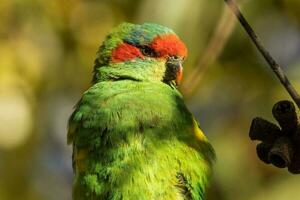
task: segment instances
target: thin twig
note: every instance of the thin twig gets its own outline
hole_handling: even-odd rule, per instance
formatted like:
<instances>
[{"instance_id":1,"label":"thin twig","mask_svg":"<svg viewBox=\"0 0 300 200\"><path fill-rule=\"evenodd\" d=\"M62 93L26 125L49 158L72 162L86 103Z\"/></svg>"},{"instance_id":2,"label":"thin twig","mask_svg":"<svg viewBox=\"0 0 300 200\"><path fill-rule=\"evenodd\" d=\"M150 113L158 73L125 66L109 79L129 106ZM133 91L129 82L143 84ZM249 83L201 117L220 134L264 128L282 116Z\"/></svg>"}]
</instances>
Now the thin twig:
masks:
<instances>
[{"instance_id":1,"label":"thin twig","mask_svg":"<svg viewBox=\"0 0 300 200\"><path fill-rule=\"evenodd\" d=\"M184 80L182 87L182 91L185 97L193 95L196 89L199 85L202 79L204 74L212 63L217 59L228 40L236 24L236 20L234 20L234 16L227 7L225 4L222 14L214 32L205 50L204 49L204 54L198 61L196 66L189 74Z\"/></svg>"},{"instance_id":2,"label":"thin twig","mask_svg":"<svg viewBox=\"0 0 300 200\"><path fill-rule=\"evenodd\" d=\"M224 0L228 5L236 16L241 24L252 40L259 51L263 56L269 65L280 81L292 98L297 105L300 110L300 97L299 95L288 79L281 67L274 59L270 54L263 46L260 40L251 27L247 21L234 1L235 0Z\"/></svg>"}]
</instances>

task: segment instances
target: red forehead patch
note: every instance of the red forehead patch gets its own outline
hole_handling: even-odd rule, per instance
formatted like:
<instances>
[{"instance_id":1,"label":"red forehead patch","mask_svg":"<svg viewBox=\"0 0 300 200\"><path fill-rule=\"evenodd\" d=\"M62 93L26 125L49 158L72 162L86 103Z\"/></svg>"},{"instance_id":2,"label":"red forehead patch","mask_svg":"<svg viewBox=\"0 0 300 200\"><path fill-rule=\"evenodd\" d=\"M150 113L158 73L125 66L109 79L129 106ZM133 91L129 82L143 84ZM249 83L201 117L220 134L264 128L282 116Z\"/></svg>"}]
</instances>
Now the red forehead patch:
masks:
<instances>
[{"instance_id":1,"label":"red forehead patch","mask_svg":"<svg viewBox=\"0 0 300 200\"><path fill-rule=\"evenodd\" d=\"M143 56L139 49L136 47L129 44L123 43L117 47L117 48L113 50L112 55L112 62L118 63L116 62L122 62L132 60L138 57L141 58L143 58Z\"/></svg>"},{"instance_id":2,"label":"red forehead patch","mask_svg":"<svg viewBox=\"0 0 300 200\"><path fill-rule=\"evenodd\" d=\"M183 42L175 35L173 34L168 34L166 35L158 36L155 38L154 39L150 46L154 49L157 54L162 57L165 57L169 55L172 56L177 56L186 57L187 55L187 49Z\"/></svg>"}]
</instances>

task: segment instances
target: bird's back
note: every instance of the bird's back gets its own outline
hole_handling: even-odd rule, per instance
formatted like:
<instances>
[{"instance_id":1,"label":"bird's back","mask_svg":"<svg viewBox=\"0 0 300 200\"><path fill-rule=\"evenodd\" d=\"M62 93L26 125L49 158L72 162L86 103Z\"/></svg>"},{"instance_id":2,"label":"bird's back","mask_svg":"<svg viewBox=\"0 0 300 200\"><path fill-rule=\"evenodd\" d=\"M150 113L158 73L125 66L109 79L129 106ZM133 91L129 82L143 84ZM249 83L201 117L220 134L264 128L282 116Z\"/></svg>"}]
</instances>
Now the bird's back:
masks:
<instances>
[{"instance_id":1,"label":"bird's back","mask_svg":"<svg viewBox=\"0 0 300 200\"><path fill-rule=\"evenodd\" d=\"M175 199L203 199L205 189L210 172L210 168L214 155L213 150L202 133L193 117L184 104L181 96L177 90L163 83L143 82L128 80L121 80L117 81L105 81L97 83L85 92L70 119L68 138L69 142L73 142L74 152L73 158L75 174L73 198L79 200L87 199L142 200Z\"/></svg>"}]
</instances>

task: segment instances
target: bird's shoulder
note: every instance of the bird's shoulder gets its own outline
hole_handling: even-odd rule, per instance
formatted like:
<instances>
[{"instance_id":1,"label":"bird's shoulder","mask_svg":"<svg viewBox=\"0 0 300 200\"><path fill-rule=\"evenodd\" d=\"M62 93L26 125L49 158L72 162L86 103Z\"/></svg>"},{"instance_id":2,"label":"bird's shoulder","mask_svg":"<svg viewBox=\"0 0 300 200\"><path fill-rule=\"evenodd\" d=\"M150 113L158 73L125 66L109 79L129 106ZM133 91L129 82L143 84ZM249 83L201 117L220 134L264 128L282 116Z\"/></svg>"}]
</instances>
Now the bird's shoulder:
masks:
<instances>
[{"instance_id":1,"label":"bird's shoulder","mask_svg":"<svg viewBox=\"0 0 300 200\"><path fill-rule=\"evenodd\" d=\"M132 126L133 128L141 125L137 123L143 123L143 126L154 126L160 124L171 125L184 123L187 119L191 118L191 116L183 101L181 94L175 89L163 83L133 81L127 80L120 81L108 81L100 82L94 85L85 92L82 97L76 105L74 111L69 119L68 138L69 143L72 141L73 133L77 131L79 126L88 129L101 129L119 126L125 123Z\"/></svg>"}]
</instances>

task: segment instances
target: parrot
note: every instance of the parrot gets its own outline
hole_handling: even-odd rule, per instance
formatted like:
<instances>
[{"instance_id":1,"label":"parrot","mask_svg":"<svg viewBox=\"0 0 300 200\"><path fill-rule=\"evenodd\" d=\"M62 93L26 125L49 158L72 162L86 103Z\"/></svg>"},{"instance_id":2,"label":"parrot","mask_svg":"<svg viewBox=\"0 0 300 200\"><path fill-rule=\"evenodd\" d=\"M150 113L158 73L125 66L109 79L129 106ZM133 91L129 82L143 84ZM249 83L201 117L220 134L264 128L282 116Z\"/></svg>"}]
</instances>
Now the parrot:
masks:
<instances>
[{"instance_id":1,"label":"parrot","mask_svg":"<svg viewBox=\"0 0 300 200\"><path fill-rule=\"evenodd\" d=\"M84 92L69 119L68 124L67 142L73 146L72 162L74 171L72 195L73 200L203 200L212 175L212 170L215 159L214 149L199 127L199 124L188 109L178 88L183 75L183 62L187 56L187 47L172 29L158 24L152 23L135 24L124 22L117 26L108 34L96 53L91 87Z\"/></svg>"}]
</instances>

